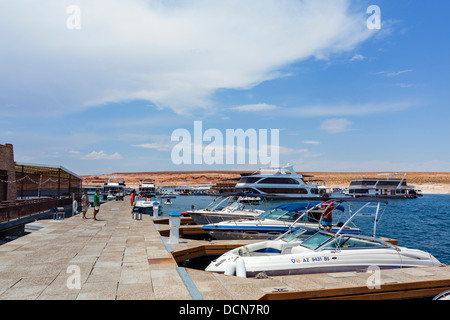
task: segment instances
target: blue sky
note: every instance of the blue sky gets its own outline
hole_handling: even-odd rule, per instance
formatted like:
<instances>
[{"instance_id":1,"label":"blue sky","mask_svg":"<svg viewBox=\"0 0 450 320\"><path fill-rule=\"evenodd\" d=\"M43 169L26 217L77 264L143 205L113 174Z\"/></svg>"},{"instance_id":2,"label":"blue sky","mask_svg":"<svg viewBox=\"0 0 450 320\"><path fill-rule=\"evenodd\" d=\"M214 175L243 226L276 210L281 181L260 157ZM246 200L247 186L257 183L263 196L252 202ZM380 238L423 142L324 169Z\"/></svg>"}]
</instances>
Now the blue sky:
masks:
<instances>
[{"instance_id":1,"label":"blue sky","mask_svg":"<svg viewBox=\"0 0 450 320\"><path fill-rule=\"evenodd\" d=\"M0 38L3 42L0 57L0 143L14 143L16 161L62 165L80 174L96 174L120 172L178 170L257 170L258 165L243 164L223 165L175 165L171 159L171 135L175 129L184 128L193 133L194 121L202 120L204 129L214 128L224 133L226 129L280 129L280 163L293 163L298 171L450 171L449 82L448 3L440 1L277 0L247 1L146 1L142 0L120 1L32 1L20 0L0 3ZM381 30L368 30L366 10L372 4L381 8ZM69 4L80 7L80 29L68 29L66 23L72 14L65 12Z\"/></svg>"}]
</instances>

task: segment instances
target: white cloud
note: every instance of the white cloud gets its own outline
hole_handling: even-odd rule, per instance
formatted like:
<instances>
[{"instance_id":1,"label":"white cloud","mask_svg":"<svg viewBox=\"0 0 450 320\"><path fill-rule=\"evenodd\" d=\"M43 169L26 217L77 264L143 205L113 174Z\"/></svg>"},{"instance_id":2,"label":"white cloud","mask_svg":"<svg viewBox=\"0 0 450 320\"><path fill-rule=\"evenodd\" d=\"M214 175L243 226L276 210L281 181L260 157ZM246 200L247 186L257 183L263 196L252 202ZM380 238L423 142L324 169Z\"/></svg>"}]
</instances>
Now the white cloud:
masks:
<instances>
[{"instance_id":1,"label":"white cloud","mask_svg":"<svg viewBox=\"0 0 450 320\"><path fill-rule=\"evenodd\" d=\"M364 56L360 54L357 54L353 56L350 60L351 62L356 61L361 61L365 59L365 56Z\"/></svg>"},{"instance_id":2,"label":"white cloud","mask_svg":"<svg viewBox=\"0 0 450 320\"><path fill-rule=\"evenodd\" d=\"M230 109L236 110L242 112L257 112L270 110L274 110L278 108L276 105L271 105L263 103L259 104L253 104L237 106Z\"/></svg>"},{"instance_id":3,"label":"white cloud","mask_svg":"<svg viewBox=\"0 0 450 320\"><path fill-rule=\"evenodd\" d=\"M446 161L436 160L420 162L416 162L412 161L408 162L402 161L399 162L379 159L371 160L345 160L320 158L313 161L298 160L291 163L297 168L301 168L302 171L318 172L323 171L325 167L327 172L448 172L450 169L450 162Z\"/></svg>"},{"instance_id":4,"label":"white cloud","mask_svg":"<svg viewBox=\"0 0 450 320\"><path fill-rule=\"evenodd\" d=\"M171 136L162 134L138 134L132 133L134 134L127 134L121 135L121 139L129 141L133 141L137 142L140 141L144 143L132 144L133 147L136 147L148 149L152 149L160 151L171 151L176 144L176 142L171 141Z\"/></svg>"},{"instance_id":5,"label":"white cloud","mask_svg":"<svg viewBox=\"0 0 450 320\"><path fill-rule=\"evenodd\" d=\"M79 151L74 150L70 150L69 152L68 150L68 154L71 156L77 156L81 154L81 152Z\"/></svg>"},{"instance_id":6,"label":"white cloud","mask_svg":"<svg viewBox=\"0 0 450 320\"><path fill-rule=\"evenodd\" d=\"M394 71L385 71L377 72L377 74L384 75L387 77L395 77L401 75L405 73L413 72L413 70L409 69L408 70Z\"/></svg>"},{"instance_id":7,"label":"white cloud","mask_svg":"<svg viewBox=\"0 0 450 320\"><path fill-rule=\"evenodd\" d=\"M333 118L335 119L330 119L323 121L320 128L328 132L333 134L338 133L340 133L353 130L349 127L354 123L346 119L342 118Z\"/></svg>"},{"instance_id":8,"label":"white cloud","mask_svg":"<svg viewBox=\"0 0 450 320\"><path fill-rule=\"evenodd\" d=\"M364 10L356 12L351 8L352 0L307 0L301 1L277 0L218 1L204 0L188 1L144 0L80 0L75 2L81 8L81 30L69 30L66 26L68 1L45 1L17 0L2 2L0 6L0 37L2 41L2 54L0 86L0 107L11 116L16 114L41 115L68 113L102 104L140 99L151 102L158 107L168 107L183 115L197 108L210 109L213 102L212 95L219 89L249 89L264 81L285 76L280 70L290 64L311 58L326 58L331 54L352 50L374 33L366 28L366 15Z\"/></svg>"},{"instance_id":9,"label":"white cloud","mask_svg":"<svg viewBox=\"0 0 450 320\"><path fill-rule=\"evenodd\" d=\"M307 149L297 149L280 146L279 147L279 151L280 155L287 155L300 154L304 154L309 153L309 150Z\"/></svg>"},{"instance_id":10,"label":"white cloud","mask_svg":"<svg viewBox=\"0 0 450 320\"><path fill-rule=\"evenodd\" d=\"M415 86L413 84L403 83L398 83L395 85L401 88L410 88Z\"/></svg>"},{"instance_id":11,"label":"white cloud","mask_svg":"<svg viewBox=\"0 0 450 320\"><path fill-rule=\"evenodd\" d=\"M149 149L154 149L160 151L171 151L173 147L173 144L163 143L158 143L152 142L154 143L147 143L135 145L133 145L131 146L137 147Z\"/></svg>"},{"instance_id":12,"label":"white cloud","mask_svg":"<svg viewBox=\"0 0 450 320\"><path fill-rule=\"evenodd\" d=\"M291 117L317 117L362 116L383 113L390 113L404 111L416 105L416 102L404 101L400 101L396 102L374 102L362 104L344 104L322 105L315 105L300 107L286 109L282 111L276 113L284 116L288 115Z\"/></svg>"},{"instance_id":13,"label":"white cloud","mask_svg":"<svg viewBox=\"0 0 450 320\"><path fill-rule=\"evenodd\" d=\"M106 154L103 150L99 151L93 151L90 153L86 155L81 157L81 159L86 160L120 160L124 158L117 152L114 152L116 153L110 155Z\"/></svg>"},{"instance_id":14,"label":"white cloud","mask_svg":"<svg viewBox=\"0 0 450 320\"><path fill-rule=\"evenodd\" d=\"M320 142L319 141L307 140L305 141L303 141L303 143L308 144L320 144Z\"/></svg>"}]
</instances>

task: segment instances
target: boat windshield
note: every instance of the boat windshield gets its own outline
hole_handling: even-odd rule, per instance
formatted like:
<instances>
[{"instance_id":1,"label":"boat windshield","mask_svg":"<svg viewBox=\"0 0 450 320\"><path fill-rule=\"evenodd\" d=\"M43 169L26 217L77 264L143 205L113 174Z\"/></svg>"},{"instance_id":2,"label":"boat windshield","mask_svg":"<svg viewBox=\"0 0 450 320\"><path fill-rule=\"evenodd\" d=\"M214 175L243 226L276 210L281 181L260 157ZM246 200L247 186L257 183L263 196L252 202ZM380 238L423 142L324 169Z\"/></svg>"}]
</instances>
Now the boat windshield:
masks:
<instances>
[{"instance_id":1,"label":"boat windshield","mask_svg":"<svg viewBox=\"0 0 450 320\"><path fill-rule=\"evenodd\" d=\"M385 247L385 245L381 243L371 239L363 239L355 237L349 236L341 236L336 239L325 245L323 249L338 249L336 248L345 249L355 249L374 248Z\"/></svg>"},{"instance_id":2,"label":"boat windshield","mask_svg":"<svg viewBox=\"0 0 450 320\"><path fill-rule=\"evenodd\" d=\"M285 221L294 221L298 219L300 216L302 214L296 211L288 211L280 209L272 209L261 214L258 218L263 219L269 219Z\"/></svg>"},{"instance_id":3,"label":"boat windshield","mask_svg":"<svg viewBox=\"0 0 450 320\"><path fill-rule=\"evenodd\" d=\"M221 210L225 207L231 205L233 202L231 198L232 197L224 197L226 198L221 197L217 199L214 199L206 208L206 209L211 211L216 210Z\"/></svg>"},{"instance_id":4,"label":"boat windshield","mask_svg":"<svg viewBox=\"0 0 450 320\"><path fill-rule=\"evenodd\" d=\"M301 245L310 249L314 250L319 247L323 244L328 241L332 238L334 238L333 234L328 234L320 232L318 232L312 236L301 243Z\"/></svg>"},{"instance_id":5,"label":"boat windshield","mask_svg":"<svg viewBox=\"0 0 450 320\"><path fill-rule=\"evenodd\" d=\"M280 239L286 242L293 242L297 241L302 240L305 238L305 233L308 231L305 229L299 228L301 229L293 230L289 233L286 234Z\"/></svg>"},{"instance_id":6,"label":"boat windshield","mask_svg":"<svg viewBox=\"0 0 450 320\"><path fill-rule=\"evenodd\" d=\"M237 202L233 202L233 203L229 205L222 209L223 210L227 210L232 212L238 210L244 210L245 206L244 204Z\"/></svg>"}]
</instances>

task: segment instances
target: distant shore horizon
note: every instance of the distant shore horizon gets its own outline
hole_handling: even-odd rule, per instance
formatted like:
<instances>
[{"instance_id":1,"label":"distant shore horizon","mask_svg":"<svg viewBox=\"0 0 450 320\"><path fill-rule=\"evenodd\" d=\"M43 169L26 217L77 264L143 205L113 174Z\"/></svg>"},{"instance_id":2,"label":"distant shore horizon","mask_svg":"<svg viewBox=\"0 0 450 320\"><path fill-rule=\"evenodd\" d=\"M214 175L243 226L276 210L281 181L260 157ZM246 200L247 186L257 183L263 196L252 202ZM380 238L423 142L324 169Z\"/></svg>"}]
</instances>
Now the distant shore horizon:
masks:
<instances>
[{"instance_id":1,"label":"distant shore horizon","mask_svg":"<svg viewBox=\"0 0 450 320\"><path fill-rule=\"evenodd\" d=\"M192 185L215 184L231 179L239 178L241 173L252 173L255 171L226 171L214 170L206 171L158 171L136 172L122 172L92 175L82 175L84 180L83 185L96 185L103 184L105 177L123 177L128 187L138 187L140 179L153 179L157 185L165 184L186 185ZM408 185L415 186L417 190L421 190L425 194L450 194L450 172L400 172L405 173ZM389 172L385 171L383 172L297 172L300 174L314 176L314 180L323 180L328 187L333 188L343 188L348 187L352 179L357 178L370 178L383 173L401 173L399 172Z\"/></svg>"}]
</instances>

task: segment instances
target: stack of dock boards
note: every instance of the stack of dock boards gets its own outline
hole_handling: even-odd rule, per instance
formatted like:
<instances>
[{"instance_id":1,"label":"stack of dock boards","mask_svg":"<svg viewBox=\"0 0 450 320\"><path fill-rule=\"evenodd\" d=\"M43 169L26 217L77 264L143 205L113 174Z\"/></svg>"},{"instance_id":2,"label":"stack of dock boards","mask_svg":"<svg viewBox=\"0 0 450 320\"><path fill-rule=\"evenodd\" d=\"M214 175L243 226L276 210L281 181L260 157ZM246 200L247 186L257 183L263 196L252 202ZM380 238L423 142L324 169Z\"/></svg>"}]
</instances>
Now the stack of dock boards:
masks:
<instances>
[{"instance_id":1,"label":"stack of dock boards","mask_svg":"<svg viewBox=\"0 0 450 320\"><path fill-rule=\"evenodd\" d=\"M39 221L35 221L31 223L25 224L24 229L25 232L31 233L52 225L53 221L54 222L59 220L41 220Z\"/></svg>"}]
</instances>

